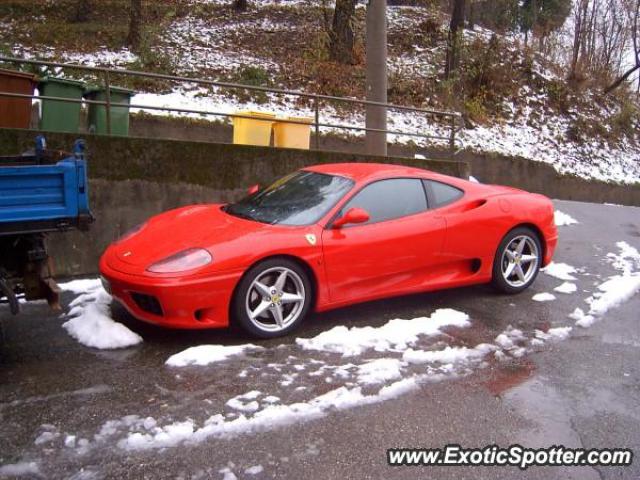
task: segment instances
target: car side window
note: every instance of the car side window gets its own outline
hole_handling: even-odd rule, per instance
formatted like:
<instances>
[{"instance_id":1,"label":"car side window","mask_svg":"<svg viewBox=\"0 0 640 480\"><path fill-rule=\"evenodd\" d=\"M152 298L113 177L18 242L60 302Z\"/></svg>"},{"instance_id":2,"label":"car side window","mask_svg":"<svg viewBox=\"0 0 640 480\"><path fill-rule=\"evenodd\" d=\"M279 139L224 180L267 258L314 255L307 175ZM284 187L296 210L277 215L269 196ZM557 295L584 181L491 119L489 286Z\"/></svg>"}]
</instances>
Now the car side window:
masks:
<instances>
[{"instance_id":1,"label":"car side window","mask_svg":"<svg viewBox=\"0 0 640 480\"><path fill-rule=\"evenodd\" d=\"M463 191L453 186L441 182L430 180L424 180L425 186L430 196L430 208L436 208L444 206L454 202L461 198L464 194Z\"/></svg>"},{"instance_id":2,"label":"car side window","mask_svg":"<svg viewBox=\"0 0 640 480\"><path fill-rule=\"evenodd\" d=\"M427 201L424 187L419 179L402 178L377 181L366 186L344 205L341 211L341 215L354 207L363 208L371 217L367 224L382 222L414 214L427 210Z\"/></svg>"}]
</instances>

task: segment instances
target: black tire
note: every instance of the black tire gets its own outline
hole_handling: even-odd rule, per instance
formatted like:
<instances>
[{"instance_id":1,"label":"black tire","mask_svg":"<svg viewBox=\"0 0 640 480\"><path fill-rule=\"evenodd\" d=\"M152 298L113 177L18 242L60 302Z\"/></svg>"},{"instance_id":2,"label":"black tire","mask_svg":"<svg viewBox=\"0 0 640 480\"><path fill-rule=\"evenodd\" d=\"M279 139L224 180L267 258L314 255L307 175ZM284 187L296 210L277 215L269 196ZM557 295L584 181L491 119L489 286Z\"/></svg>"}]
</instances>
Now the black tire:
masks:
<instances>
[{"instance_id":1,"label":"black tire","mask_svg":"<svg viewBox=\"0 0 640 480\"><path fill-rule=\"evenodd\" d=\"M503 293L510 294L517 294L527 289L536 279L540 269L543 258L543 251L540 239L537 233L531 229L526 227L517 227L505 235L498 247L494 259L492 275L492 284L495 289ZM509 258L505 259L505 251L518 237L523 238L528 238L533 243L525 245L525 249L533 249L532 245L535 245L537 259L534 270L526 274L526 282L517 285L513 284L520 281L507 281L503 269L509 262Z\"/></svg>"},{"instance_id":2,"label":"black tire","mask_svg":"<svg viewBox=\"0 0 640 480\"><path fill-rule=\"evenodd\" d=\"M265 339L284 336L297 329L306 316L312 303L313 291L312 284L306 271L297 262L284 258L273 258L259 263L246 272L235 291L232 303L232 317L234 324L253 337ZM287 282L283 289L283 293L291 293L297 295L296 286L304 290L303 300L294 304L293 308L297 309L291 322L280 328L276 323L275 314L271 308L265 312L266 317L263 319L259 317L255 320L251 319L247 310L251 301L247 298L251 288L251 297L257 297L258 291L252 287L255 281L264 277L268 279L277 277L277 269L285 269L293 273L287 275ZM278 304L283 313L294 311L288 309L291 304ZM254 301L261 302L266 299L258 298Z\"/></svg>"}]
</instances>

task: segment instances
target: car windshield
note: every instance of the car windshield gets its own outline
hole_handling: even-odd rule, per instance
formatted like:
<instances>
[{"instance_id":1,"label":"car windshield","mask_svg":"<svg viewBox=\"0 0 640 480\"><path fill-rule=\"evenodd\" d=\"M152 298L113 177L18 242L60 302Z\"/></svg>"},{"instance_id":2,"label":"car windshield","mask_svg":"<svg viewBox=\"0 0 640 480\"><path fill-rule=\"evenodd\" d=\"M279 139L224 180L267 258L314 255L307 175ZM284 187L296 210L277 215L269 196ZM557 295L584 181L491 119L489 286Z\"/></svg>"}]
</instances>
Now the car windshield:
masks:
<instances>
[{"instance_id":1,"label":"car windshield","mask_svg":"<svg viewBox=\"0 0 640 480\"><path fill-rule=\"evenodd\" d=\"M226 212L239 217L265 223L295 226L310 225L320 220L354 185L353 181L344 177L330 175L307 171L299 171L280 179L268 187L237 202L226 207Z\"/></svg>"}]
</instances>

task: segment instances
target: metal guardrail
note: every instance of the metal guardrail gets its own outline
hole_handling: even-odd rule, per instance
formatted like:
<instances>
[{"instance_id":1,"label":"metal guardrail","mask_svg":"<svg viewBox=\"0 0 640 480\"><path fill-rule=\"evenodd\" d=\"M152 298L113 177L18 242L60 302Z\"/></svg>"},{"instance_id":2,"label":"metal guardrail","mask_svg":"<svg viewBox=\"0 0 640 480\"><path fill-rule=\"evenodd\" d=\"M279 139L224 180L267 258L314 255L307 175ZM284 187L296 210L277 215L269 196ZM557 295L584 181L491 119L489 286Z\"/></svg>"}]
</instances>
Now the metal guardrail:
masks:
<instances>
[{"instance_id":1,"label":"metal guardrail","mask_svg":"<svg viewBox=\"0 0 640 480\"><path fill-rule=\"evenodd\" d=\"M352 98L317 94L299 91L248 85L197 78L102 67L95 67L38 60L30 60L11 57L0 56L0 61L17 64L24 64L76 70L90 72L102 77L106 95L106 101L20 94L11 92L0 92L0 97L4 97L58 101L62 102L91 104L106 106L107 133L111 135L111 108L116 107L137 108L143 110L154 110L193 114L219 116L229 118L238 118L261 119L253 116L244 114L148 105L112 102L110 97L111 75L120 75L159 80L165 80L178 83L191 83L216 87L294 96L313 101L314 119L311 123L289 119L276 119L281 123L311 125L314 129L315 149L319 150L320 128L330 128L342 130L384 133L388 135L399 135L434 140L442 140L447 141L451 156L455 153L456 135L461 117L457 112L453 112L398 105ZM376 106L391 110L413 112L439 118L448 130L448 135L445 136L385 129L380 129L340 124L324 123L320 121L320 101L366 106Z\"/></svg>"}]
</instances>

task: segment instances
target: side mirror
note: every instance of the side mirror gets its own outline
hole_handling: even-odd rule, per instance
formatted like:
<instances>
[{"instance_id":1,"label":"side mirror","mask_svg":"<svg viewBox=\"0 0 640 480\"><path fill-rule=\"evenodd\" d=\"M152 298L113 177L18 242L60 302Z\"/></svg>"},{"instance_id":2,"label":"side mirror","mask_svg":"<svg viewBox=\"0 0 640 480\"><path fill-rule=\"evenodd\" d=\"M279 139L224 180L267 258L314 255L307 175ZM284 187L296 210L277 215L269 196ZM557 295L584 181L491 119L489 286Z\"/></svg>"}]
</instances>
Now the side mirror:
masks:
<instances>
[{"instance_id":1,"label":"side mirror","mask_svg":"<svg viewBox=\"0 0 640 480\"><path fill-rule=\"evenodd\" d=\"M248 195L252 195L256 193L260 190L260 185L258 184L256 184L248 188Z\"/></svg>"},{"instance_id":2,"label":"side mirror","mask_svg":"<svg viewBox=\"0 0 640 480\"><path fill-rule=\"evenodd\" d=\"M365 210L361 208L351 208L341 217L334 221L333 228L340 228L348 224L358 224L367 222L370 218L369 214Z\"/></svg>"}]
</instances>

